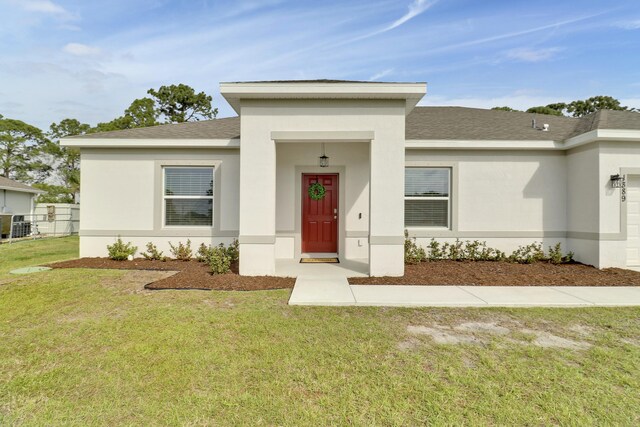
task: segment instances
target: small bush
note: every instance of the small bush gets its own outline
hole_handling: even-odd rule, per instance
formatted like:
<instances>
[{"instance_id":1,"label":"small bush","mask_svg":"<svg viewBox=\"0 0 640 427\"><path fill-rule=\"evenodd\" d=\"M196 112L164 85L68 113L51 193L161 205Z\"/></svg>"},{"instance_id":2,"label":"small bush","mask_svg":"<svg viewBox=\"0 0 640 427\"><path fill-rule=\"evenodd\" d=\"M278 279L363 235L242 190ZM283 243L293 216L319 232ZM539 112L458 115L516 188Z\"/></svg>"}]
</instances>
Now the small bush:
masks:
<instances>
[{"instance_id":1,"label":"small bush","mask_svg":"<svg viewBox=\"0 0 640 427\"><path fill-rule=\"evenodd\" d=\"M162 251L159 251L156 245L149 241L146 245L146 251L141 254L145 259L150 260L155 260L166 261L166 257L164 256Z\"/></svg>"},{"instance_id":2,"label":"small bush","mask_svg":"<svg viewBox=\"0 0 640 427\"><path fill-rule=\"evenodd\" d=\"M454 243L444 243L442 246L442 251L445 258L446 259L457 261L464 259L463 243L457 238Z\"/></svg>"},{"instance_id":3,"label":"small bush","mask_svg":"<svg viewBox=\"0 0 640 427\"><path fill-rule=\"evenodd\" d=\"M544 252L542 248L542 244L538 242L531 243L532 244L524 246L520 246L507 258L511 262L526 264L529 264L544 260L545 258Z\"/></svg>"},{"instance_id":4,"label":"small bush","mask_svg":"<svg viewBox=\"0 0 640 427\"><path fill-rule=\"evenodd\" d=\"M174 246L170 241L169 244L172 254L176 260L185 261L189 261L192 257L193 253L191 248L191 244L190 240L187 240L186 245L179 241L177 246Z\"/></svg>"},{"instance_id":5,"label":"small bush","mask_svg":"<svg viewBox=\"0 0 640 427\"><path fill-rule=\"evenodd\" d=\"M561 247L561 243L558 242L555 246L549 248L549 252L548 259L550 263L554 264L558 264L569 263L573 262L574 252L569 252L565 255L563 255Z\"/></svg>"},{"instance_id":6,"label":"small bush","mask_svg":"<svg viewBox=\"0 0 640 427\"><path fill-rule=\"evenodd\" d=\"M429 247L428 260L432 261L439 260L443 258L443 252L442 252L440 243L438 242L433 238L432 238L429 244Z\"/></svg>"},{"instance_id":7,"label":"small bush","mask_svg":"<svg viewBox=\"0 0 640 427\"><path fill-rule=\"evenodd\" d=\"M231 258L228 253L223 244L220 245L211 249L211 253L210 257L209 262L210 267L213 274L224 274L230 271L231 262Z\"/></svg>"},{"instance_id":8,"label":"small bush","mask_svg":"<svg viewBox=\"0 0 640 427\"><path fill-rule=\"evenodd\" d=\"M196 257L197 261L205 263L209 263L209 261L211 257L212 249L210 245L206 245L203 243L201 243L196 254Z\"/></svg>"},{"instance_id":9,"label":"small bush","mask_svg":"<svg viewBox=\"0 0 640 427\"><path fill-rule=\"evenodd\" d=\"M574 252L571 251L567 253L567 254L564 258L564 263L570 263L574 262Z\"/></svg>"},{"instance_id":10,"label":"small bush","mask_svg":"<svg viewBox=\"0 0 640 427\"><path fill-rule=\"evenodd\" d=\"M138 248L135 246L133 246L131 242L124 243L119 236L116 241L113 245L107 245L108 252L109 258L113 260L122 261L127 260L129 256L134 256Z\"/></svg>"},{"instance_id":11,"label":"small bush","mask_svg":"<svg viewBox=\"0 0 640 427\"><path fill-rule=\"evenodd\" d=\"M563 260L562 252L561 247L561 243L557 243L554 247L549 246L549 253L548 257L549 261L553 264L561 264Z\"/></svg>"},{"instance_id":12,"label":"small bush","mask_svg":"<svg viewBox=\"0 0 640 427\"><path fill-rule=\"evenodd\" d=\"M419 263L423 261L427 258L425 250L417 245L415 238L409 238L408 231L405 230L404 252L404 256L405 264L415 264Z\"/></svg>"},{"instance_id":13,"label":"small bush","mask_svg":"<svg viewBox=\"0 0 640 427\"><path fill-rule=\"evenodd\" d=\"M238 239L234 239L231 244L230 244L226 250L227 254L230 258L232 263L238 262L239 258L239 243Z\"/></svg>"}]
</instances>

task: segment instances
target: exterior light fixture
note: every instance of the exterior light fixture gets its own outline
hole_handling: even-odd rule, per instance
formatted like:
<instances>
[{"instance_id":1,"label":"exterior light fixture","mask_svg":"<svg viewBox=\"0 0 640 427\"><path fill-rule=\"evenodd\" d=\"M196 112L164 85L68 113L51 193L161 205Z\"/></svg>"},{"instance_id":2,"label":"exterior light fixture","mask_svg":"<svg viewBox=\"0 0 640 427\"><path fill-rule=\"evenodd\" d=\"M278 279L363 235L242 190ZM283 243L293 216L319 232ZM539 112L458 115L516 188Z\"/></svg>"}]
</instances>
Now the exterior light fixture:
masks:
<instances>
[{"instance_id":1,"label":"exterior light fixture","mask_svg":"<svg viewBox=\"0 0 640 427\"><path fill-rule=\"evenodd\" d=\"M616 174L614 175L610 175L610 179L612 188L622 188L623 186L623 178L620 174Z\"/></svg>"},{"instance_id":2,"label":"exterior light fixture","mask_svg":"<svg viewBox=\"0 0 640 427\"><path fill-rule=\"evenodd\" d=\"M320 167L328 167L329 165L329 158L325 153L325 145L326 144L322 143L322 154L319 158L319 163Z\"/></svg>"}]
</instances>

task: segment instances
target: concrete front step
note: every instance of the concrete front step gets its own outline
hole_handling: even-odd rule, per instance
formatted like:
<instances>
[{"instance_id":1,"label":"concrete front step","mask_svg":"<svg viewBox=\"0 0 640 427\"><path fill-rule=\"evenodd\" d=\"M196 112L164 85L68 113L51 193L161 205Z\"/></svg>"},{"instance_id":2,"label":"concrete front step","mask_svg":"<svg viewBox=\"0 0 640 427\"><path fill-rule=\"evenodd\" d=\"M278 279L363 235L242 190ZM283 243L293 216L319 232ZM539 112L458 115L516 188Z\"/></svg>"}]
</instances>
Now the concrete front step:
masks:
<instances>
[{"instance_id":1,"label":"concrete front step","mask_svg":"<svg viewBox=\"0 0 640 427\"><path fill-rule=\"evenodd\" d=\"M294 288L291 294L289 302L290 305L312 305L335 306L342 306L355 305L356 301L351 290L346 276L335 275L333 276L313 276L303 275L297 277Z\"/></svg>"}]
</instances>

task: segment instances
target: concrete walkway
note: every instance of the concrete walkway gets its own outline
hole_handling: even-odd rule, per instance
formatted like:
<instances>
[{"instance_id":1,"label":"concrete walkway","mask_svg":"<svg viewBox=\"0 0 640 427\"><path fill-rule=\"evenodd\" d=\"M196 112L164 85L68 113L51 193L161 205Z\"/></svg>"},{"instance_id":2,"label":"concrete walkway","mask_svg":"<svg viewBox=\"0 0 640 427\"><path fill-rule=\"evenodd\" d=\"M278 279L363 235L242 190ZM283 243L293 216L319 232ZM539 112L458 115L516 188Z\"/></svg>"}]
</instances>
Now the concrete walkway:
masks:
<instances>
[{"instance_id":1,"label":"concrete walkway","mask_svg":"<svg viewBox=\"0 0 640 427\"><path fill-rule=\"evenodd\" d=\"M327 277L305 276L298 276L289 301L289 305L358 306L440 307L570 307L593 306L640 306L640 287L631 287L627 286L613 287L565 286L560 287L548 286L412 286L366 285L349 285L346 277L336 275Z\"/></svg>"}]
</instances>

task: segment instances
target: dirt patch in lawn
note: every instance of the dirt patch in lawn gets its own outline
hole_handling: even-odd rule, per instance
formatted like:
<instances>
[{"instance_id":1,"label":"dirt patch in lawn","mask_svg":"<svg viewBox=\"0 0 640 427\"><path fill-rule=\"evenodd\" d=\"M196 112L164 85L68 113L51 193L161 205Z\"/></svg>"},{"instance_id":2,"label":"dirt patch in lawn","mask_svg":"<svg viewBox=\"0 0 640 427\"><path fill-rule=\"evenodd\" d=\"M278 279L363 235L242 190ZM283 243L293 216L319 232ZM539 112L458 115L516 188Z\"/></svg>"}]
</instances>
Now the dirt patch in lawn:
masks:
<instances>
[{"instance_id":1,"label":"dirt patch in lawn","mask_svg":"<svg viewBox=\"0 0 640 427\"><path fill-rule=\"evenodd\" d=\"M476 344L485 345L489 343L493 337L500 336L505 337L510 342L525 345L532 345L544 348L556 348L574 350L588 350L593 344L580 340L575 340L555 335L547 331L515 327L510 328L493 322L470 322L452 326L433 324L428 326L420 325L407 325L407 331L411 337L407 340L398 344L398 348L402 350L411 350L417 347L415 336L428 336L435 344L444 345ZM529 337L531 339L523 339L517 335Z\"/></svg>"},{"instance_id":2,"label":"dirt patch in lawn","mask_svg":"<svg viewBox=\"0 0 640 427\"><path fill-rule=\"evenodd\" d=\"M211 274L208 265L194 260L184 262L184 261L169 260L164 262L160 261L152 261L144 259L136 259L132 261L116 261L105 258L83 258L74 260L50 264L48 266L54 268L86 268L132 270L174 271L178 273L144 285L144 288L153 290L170 289L230 290L241 291L264 290L292 288L296 279L267 276L240 276L236 265L232 265L232 272L226 274L216 275Z\"/></svg>"},{"instance_id":3,"label":"dirt patch in lawn","mask_svg":"<svg viewBox=\"0 0 640 427\"><path fill-rule=\"evenodd\" d=\"M571 264L555 265L548 263L521 264L501 262L478 261L480 262L442 260L426 262L415 265L406 265L404 277L385 277L349 278L350 284L399 285L429 285L522 286L640 286L640 272L616 268L611 268L600 270L594 267L577 263Z\"/></svg>"}]
</instances>

